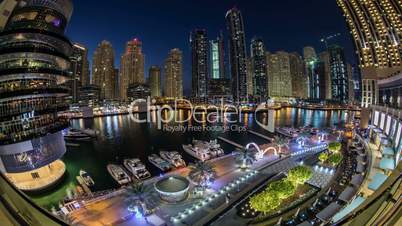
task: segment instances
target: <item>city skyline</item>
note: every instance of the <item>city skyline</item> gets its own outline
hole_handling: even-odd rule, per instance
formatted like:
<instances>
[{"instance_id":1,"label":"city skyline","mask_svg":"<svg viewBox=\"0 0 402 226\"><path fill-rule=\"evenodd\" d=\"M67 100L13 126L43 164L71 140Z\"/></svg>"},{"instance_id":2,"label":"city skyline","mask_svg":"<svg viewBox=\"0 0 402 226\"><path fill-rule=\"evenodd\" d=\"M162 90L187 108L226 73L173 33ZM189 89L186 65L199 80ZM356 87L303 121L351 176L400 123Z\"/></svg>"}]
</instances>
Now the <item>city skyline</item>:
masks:
<instances>
[{"instance_id":1,"label":"city skyline","mask_svg":"<svg viewBox=\"0 0 402 226\"><path fill-rule=\"evenodd\" d=\"M208 17L200 15L200 5L185 3L181 1L175 1L171 5L161 2L166 11L160 12L154 15L147 13L151 8L146 2L140 2L134 6L130 3L124 2L116 7L108 8L106 3L102 1L97 2L97 12L86 9L91 6L91 1L76 4L73 19L67 30L67 34L72 41L82 43L88 48L90 60L96 47L104 39L112 43L117 56L123 55L126 42L136 37L143 42L143 51L146 57L145 62L145 72L152 65L162 66L166 53L173 48L180 48L183 53L183 69L184 79L183 83L186 95L191 89L191 48L188 35L190 31L199 28L206 28L209 40L213 40L222 30L224 34L224 42L228 43L228 37L225 19L225 12L236 5L243 14L245 26L246 47L250 46L251 39L255 36L261 37L266 45L266 50L272 52L281 51L302 53L302 48L309 45L314 46L319 52L326 47L319 41L322 37L341 32L341 36L329 41L339 44L345 48L347 62L356 63L353 47L341 10L328 10L329 14L318 20L308 19L300 21L295 18L315 12L317 16L327 15L319 10L323 7L330 9L337 8L336 1L331 1L325 5L315 2L303 3L291 2L300 10L289 9L285 3L268 3L257 1L261 7L256 7L251 4L245 4L234 1L229 1L214 3L213 9L209 9ZM148 18L132 26L121 26L120 22L124 20L135 22L137 17ZM193 14L183 13L177 15L175 8L177 5L194 11ZM106 7L110 11L111 17L104 17ZM116 57L115 67L120 68L120 59ZM132 13L131 8L141 9L137 13ZM297 21L294 26L285 21ZM225 48L225 54L228 62L228 48ZM166 33L161 41L159 33ZM170 10L175 16L165 15ZM178 23L169 23L173 19ZM248 47L246 55L250 55ZM171 18L165 21L161 18ZM87 29L96 26L97 29ZM284 11L279 15L277 11ZM163 26L166 22L170 26ZM263 26L259 25L264 20ZM147 72L144 77L149 77Z\"/></svg>"}]
</instances>

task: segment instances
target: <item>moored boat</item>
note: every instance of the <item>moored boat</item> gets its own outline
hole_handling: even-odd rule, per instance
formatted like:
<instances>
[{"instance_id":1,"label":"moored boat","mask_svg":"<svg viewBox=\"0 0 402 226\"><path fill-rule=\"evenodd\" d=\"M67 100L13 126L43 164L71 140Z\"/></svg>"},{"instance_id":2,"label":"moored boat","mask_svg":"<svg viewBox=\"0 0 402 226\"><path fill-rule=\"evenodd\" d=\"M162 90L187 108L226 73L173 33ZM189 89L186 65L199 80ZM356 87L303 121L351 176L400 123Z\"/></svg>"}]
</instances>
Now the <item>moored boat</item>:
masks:
<instances>
[{"instance_id":1,"label":"moored boat","mask_svg":"<svg viewBox=\"0 0 402 226\"><path fill-rule=\"evenodd\" d=\"M183 149L190 155L202 161L210 160L211 159L224 155L224 152L216 140L213 140L209 142L206 141L194 140L192 144L186 145L182 145Z\"/></svg>"},{"instance_id":2,"label":"moored boat","mask_svg":"<svg viewBox=\"0 0 402 226\"><path fill-rule=\"evenodd\" d=\"M133 158L135 159L125 159L123 163L123 164L127 170L133 174L133 176L140 180L143 180L148 178L152 176L151 175L144 165L138 158Z\"/></svg>"},{"instance_id":3,"label":"moored boat","mask_svg":"<svg viewBox=\"0 0 402 226\"><path fill-rule=\"evenodd\" d=\"M157 154L153 154L149 156L148 155L148 160L158 168L163 171L167 171L171 169L172 167L172 165L168 162L159 157Z\"/></svg>"},{"instance_id":4,"label":"moored boat","mask_svg":"<svg viewBox=\"0 0 402 226\"><path fill-rule=\"evenodd\" d=\"M82 170L80 170L79 173L79 175L85 184L89 187L94 186L95 184L94 180L91 177L86 171Z\"/></svg>"},{"instance_id":5,"label":"moored boat","mask_svg":"<svg viewBox=\"0 0 402 226\"><path fill-rule=\"evenodd\" d=\"M181 155L176 151L160 151L160 154L161 158L167 161L175 167L177 168L184 167L186 166L186 164L184 160L183 160Z\"/></svg>"},{"instance_id":6,"label":"moored boat","mask_svg":"<svg viewBox=\"0 0 402 226\"><path fill-rule=\"evenodd\" d=\"M107 167L107 169L109 173L115 180L115 181L121 185L124 185L131 182L131 178L130 177L127 173L121 166L113 164L108 164Z\"/></svg>"}]
</instances>

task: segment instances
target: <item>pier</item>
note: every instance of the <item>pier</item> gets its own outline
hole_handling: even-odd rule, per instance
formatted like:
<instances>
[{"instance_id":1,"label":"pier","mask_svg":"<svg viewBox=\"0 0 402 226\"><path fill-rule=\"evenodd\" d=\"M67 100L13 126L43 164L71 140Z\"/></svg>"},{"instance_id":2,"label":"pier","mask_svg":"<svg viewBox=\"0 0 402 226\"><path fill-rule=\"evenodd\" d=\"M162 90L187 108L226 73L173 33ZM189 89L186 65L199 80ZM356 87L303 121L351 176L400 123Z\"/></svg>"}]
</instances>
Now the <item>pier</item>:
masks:
<instances>
[{"instance_id":1,"label":"pier","mask_svg":"<svg viewBox=\"0 0 402 226\"><path fill-rule=\"evenodd\" d=\"M220 136L219 135L218 139L230 144L238 148L242 149L246 148L245 147L239 144L227 139Z\"/></svg>"},{"instance_id":2,"label":"pier","mask_svg":"<svg viewBox=\"0 0 402 226\"><path fill-rule=\"evenodd\" d=\"M248 132L259 137L269 141L272 142L276 141L274 139L274 138L269 137L260 133L250 130L248 130Z\"/></svg>"}]
</instances>

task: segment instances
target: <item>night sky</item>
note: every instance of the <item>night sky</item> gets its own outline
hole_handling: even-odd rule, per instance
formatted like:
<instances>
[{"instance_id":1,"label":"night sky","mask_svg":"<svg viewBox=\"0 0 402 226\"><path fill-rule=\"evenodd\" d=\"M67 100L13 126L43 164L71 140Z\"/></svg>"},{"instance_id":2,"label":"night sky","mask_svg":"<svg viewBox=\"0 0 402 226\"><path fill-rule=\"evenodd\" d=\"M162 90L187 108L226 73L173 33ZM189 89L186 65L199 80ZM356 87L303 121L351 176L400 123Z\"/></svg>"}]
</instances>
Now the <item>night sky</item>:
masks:
<instances>
[{"instance_id":1,"label":"night sky","mask_svg":"<svg viewBox=\"0 0 402 226\"><path fill-rule=\"evenodd\" d=\"M185 91L189 91L191 78L190 71L190 59L189 32L195 28L206 28L210 39L216 38L219 30L223 30L227 46L227 37L225 17L226 11L236 5L241 10L244 19L247 44L247 53L249 54L249 44L252 37L258 36L263 38L268 51L273 52L280 50L302 52L302 48L307 45L315 46L317 53L326 47L319 41L323 37L337 33L341 33L340 37L331 40L330 43L336 43L345 47L348 61L352 63L357 62L353 53L353 45L343 17L334 0L235 0L136 0L74 0L74 12L67 31L68 37L74 42L78 42L87 46L89 50L89 60L92 61L92 54L98 43L105 39L111 41L115 50L116 58L116 67L119 67L119 61L127 41L134 38L139 38L143 43L143 51L145 55L145 73L147 78L149 65L162 65L170 49L179 48L184 52L184 79Z\"/></svg>"}]
</instances>

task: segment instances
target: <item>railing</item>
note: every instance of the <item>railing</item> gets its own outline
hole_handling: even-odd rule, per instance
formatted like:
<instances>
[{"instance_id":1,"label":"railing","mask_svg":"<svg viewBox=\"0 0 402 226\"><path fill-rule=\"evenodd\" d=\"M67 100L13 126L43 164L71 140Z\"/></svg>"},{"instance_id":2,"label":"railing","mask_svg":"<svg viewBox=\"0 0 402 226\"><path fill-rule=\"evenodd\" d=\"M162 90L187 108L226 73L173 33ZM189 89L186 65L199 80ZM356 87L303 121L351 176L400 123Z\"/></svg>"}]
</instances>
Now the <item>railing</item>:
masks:
<instances>
[{"instance_id":1,"label":"railing","mask_svg":"<svg viewBox=\"0 0 402 226\"><path fill-rule=\"evenodd\" d=\"M375 105L371 105L371 107L374 111L375 110L387 113L394 116L395 117L399 119L402 119L402 109L397 109L383 106Z\"/></svg>"}]
</instances>

